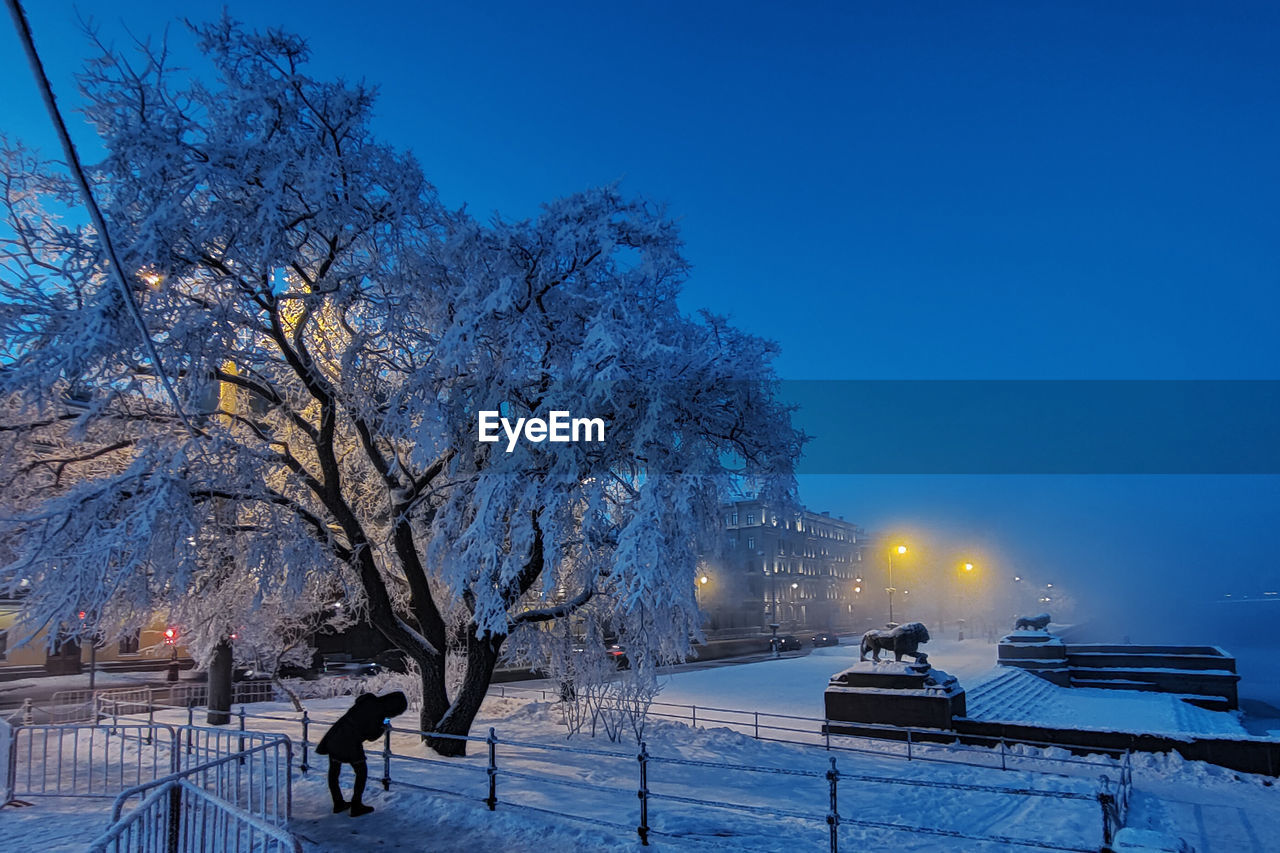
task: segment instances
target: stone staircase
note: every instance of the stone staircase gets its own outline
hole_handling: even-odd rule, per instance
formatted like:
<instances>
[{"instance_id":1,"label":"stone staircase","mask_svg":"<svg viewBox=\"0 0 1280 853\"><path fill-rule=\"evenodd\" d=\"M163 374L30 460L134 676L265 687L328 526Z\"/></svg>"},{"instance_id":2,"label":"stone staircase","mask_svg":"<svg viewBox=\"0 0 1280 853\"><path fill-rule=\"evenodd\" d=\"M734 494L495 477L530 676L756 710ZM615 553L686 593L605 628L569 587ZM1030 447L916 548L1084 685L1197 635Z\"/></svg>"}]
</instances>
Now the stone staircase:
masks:
<instances>
[{"instance_id":1,"label":"stone staircase","mask_svg":"<svg viewBox=\"0 0 1280 853\"><path fill-rule=\"evenodd\" d=\"M1053 701L1061 688L1042 678L1017 668L1005 668L994 676L969 689L967 693L967 712L969 717L975 719L1003 719L1010 720L1031 719L1037 717L1036 710Z\"/></svg>"}]
</instances>

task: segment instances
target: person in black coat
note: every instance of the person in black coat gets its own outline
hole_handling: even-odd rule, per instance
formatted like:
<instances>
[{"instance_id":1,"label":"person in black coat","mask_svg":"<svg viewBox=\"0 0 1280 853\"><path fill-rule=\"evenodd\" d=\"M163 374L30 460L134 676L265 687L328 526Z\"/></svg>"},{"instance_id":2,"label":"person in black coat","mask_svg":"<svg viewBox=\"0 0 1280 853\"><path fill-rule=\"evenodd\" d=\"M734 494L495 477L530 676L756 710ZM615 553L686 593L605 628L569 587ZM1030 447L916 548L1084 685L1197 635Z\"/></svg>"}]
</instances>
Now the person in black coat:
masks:
<instances>
[{"instance_id":1,"label":"person in black coat","mask_svg":"<svg viewBox=\"0 0 1280 853\"><path fill-rule=\"evenodd\" d=\"M316 747L316 754L329 756L328 784L333 801L333 812L337 813L349 808L353 818L375 810L361 801L367 778L367 766L363 741L376 741L383 733L390 719L404 712L409 707L405 694L398 691L381 696L365 693L358 696L354 704L326 733ZM340 783L341 766L344 762L351 764L355 773L355 781L351 801L343 799Z\"/></svg>"}]
</instances>

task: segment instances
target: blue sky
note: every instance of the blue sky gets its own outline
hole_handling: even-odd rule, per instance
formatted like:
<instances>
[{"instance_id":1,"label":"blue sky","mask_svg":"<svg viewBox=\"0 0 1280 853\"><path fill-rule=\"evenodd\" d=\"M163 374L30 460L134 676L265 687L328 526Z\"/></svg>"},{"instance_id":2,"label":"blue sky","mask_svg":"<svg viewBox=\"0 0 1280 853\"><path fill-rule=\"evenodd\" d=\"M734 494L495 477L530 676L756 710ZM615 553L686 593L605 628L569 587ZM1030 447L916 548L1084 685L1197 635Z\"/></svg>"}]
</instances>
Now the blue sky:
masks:
<instances>
[{"instance_id":1,"label":"blue sky","mask_svg":"<svg viewBox=\"0 0 1280 853\"><path fill-rule=\"evenodd\" d=\"M731 315L741 327L782 342L781 374L795 379L1280 379L1280 204L1280 5L1259 3L1099 2L909 3L370 3L357 15L349 3L232 2L231 13L254 25L284 24L310 38L316 75L363 77L380 86L379 133L416 154L447 203L519 218L556 195L620 179L625 190L662 201L681 222L693 270L682 303ZM1006 564L1047 564L1047 571L1080 575L1080 586L1134 576L1131 590L1149 590L1158 575L1192 588L1229 548L1243 584L1255 569L1277 578L1279 487L1276 477L821 477L804 482L806 500L874 527L907 523L935 530L940 539L1000 538ZM71 2L30 2L34 33L65 106L75 106L72 73L90 50L77 31ZM0 94L5 132L54 146L8 26L0 28ZM79 2L80 13L97 18L110 38L157 33L178 13L171 2ZM187 2L180 12L199 20L217 15L222 3Z\"/></svg>"}]
</instances>

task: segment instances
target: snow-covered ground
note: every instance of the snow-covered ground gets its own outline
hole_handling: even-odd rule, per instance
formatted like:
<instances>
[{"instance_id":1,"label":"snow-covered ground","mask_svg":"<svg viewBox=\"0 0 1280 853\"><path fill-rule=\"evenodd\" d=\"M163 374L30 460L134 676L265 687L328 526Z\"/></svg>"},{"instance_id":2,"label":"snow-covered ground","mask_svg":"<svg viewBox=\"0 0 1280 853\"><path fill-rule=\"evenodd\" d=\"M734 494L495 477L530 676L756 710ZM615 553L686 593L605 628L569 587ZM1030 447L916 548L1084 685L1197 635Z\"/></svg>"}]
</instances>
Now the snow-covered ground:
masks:
<instances>
[{"instance_id":1,"label":"snow-covered ground","mask_svg":"<svg viewBox=\"0 0 1280 853\"><path fill-rule=\"evenodd\" d=\"M665 677L661 701L676 704L712 706L818 718L824 717L823 692L831 676L858 661L860 648L855 644L844 644L839 646L813 649L809 655L794 658L772 659L746 664L680 672ZM936 668L956 676L965 687L984 677L995 668L995 646L982 641L933 640L928 644L929 662Z\"/></svg>"},{"instance_id":2,"label":"snow-covered ground","mask_svg":"<svg viewBox=\"0 0 1280 853\"><path fill-rule=\"evenodd\" d=\"M1093 800L1031 797L1010 792L1018 788L1090 797L1098 790L1097 773L1117 774L1109 764L1055 766L1060 775L1030 771L1051 764L1011 761L1012 770L906 759L899 745L860 741L870 752L827 752L820 747L756 740L743 730L706 723L707 712L696 729L678 719L656 718L647 729L649 789L659 795L733 803L732 809L655 798L650 804L653 849L767 851L825 849L829 785L823 776L834 754L840 773L840 815L865 822L840 828L841 849L976 851L1017 850L1006 843L982 843L973 837L994 835L1095 850L1101 842L1101 810ZM487 701L473 733L497 730L498 807L488 811L485 746L474 743L467 759L438 759L409 734L395 734L391 790L381 790L382 760L371 750L369 801L378 811L360 819L331 814L322 771L315 770L295 780L293 828L309 852L377 850L639 850L636 745L578 736L567 740L556 705L495 696ZM1280 794L1266 780L1172 757L1139 755L1134 758L1135 792L1129 825L1178 833L1203 853L1274 850L1280 834ZM825 681L857 658L856 649L841 646L800 657L679 672L666 677L663 703L820 718ZM32 799L33 807L0 810L0 838L15 849L78 850L105 826L104 802ZM990 671L994 646L976 642L930 644L931 662L970 685ZM250 728L299 734L295 713L280 705L252 707L281 719L251 721ZM350 702L349 698L308 703L316 721L333 720ZM897 831L878 824L909 824L970 836L963 838ZM312 744L324 727L312 726Z\"/></svg>"},{"instance_id":3,"label":"snow-covered ground","mask_svg":"<svg viewBox=\"0 0 1280 853\"><path fill-rule=\"evenodd\" d=\"M983 681L969 691L967 713L972 719L1039 725L1054 728L1158 734L1179 737L1191 736L1244 738L1250 736L1234 713L1208 710L1190 704L1171 694L1112 689L1058 686L1025 671L1008 668Z\"/></svg>"}]
</instances>

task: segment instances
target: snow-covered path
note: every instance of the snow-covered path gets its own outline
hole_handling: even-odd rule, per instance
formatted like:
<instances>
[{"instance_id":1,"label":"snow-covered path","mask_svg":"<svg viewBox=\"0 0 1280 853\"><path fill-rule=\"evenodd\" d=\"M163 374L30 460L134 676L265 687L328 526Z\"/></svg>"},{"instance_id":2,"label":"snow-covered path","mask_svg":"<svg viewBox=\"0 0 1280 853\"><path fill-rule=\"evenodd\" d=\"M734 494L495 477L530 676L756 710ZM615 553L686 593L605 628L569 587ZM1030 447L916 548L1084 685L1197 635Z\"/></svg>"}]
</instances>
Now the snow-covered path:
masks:
<instances>
[{"instance_id":1,"label":"snow-covered path","mask_svg":"<svg viewBox=\"0 0 1280 853\"><path fill-rule=\"evenodd\" d=\"M295 780L293 828L310 852L396 850L435 851L670 850L787 851L825 848L828 786L821 776L834 754L842 775L839 805L843 817L887 824L907 823L975 836L1001 835L1094 850L1100 842L1100 808L1090 800L1065 800L950 787L923 787L851 779L851 774L932 784L1024 788L1092 795L1101 767L1078 767L1073 777L903 759L899 745L872 741L870 753L827 752L819 747L757 741L744 732L709 724L702 713L698 729L673 719L654 719L646 732L649 753L660 758L808 772L810 777L653 760L648 782L653 793L738 803L741 809L722 809L654 798L650 806L651 848L641 848L635 830L638 819L636 746L580 736L567 740L555 705L491 696L473 732L480 735L493 725L500 737L546 748L498 746L498 810L487 810L484 745L465 758L425 765L434 756L409 734L395 734L395 753L413 757L393 759L391 791L381 790L382 762L372 749L368 800L378 811L360 819L331 814L321 767ZM1135 794L1129 825L1177 833L1202 853L1268 853L1280 836L1280 792L1266 780L1168 756L1134 757ZM667 676L662 702L820 717L825 681L858 658L855 647L820 649L806 656L677 672ZM21 839L21 849L80 850L105 824L105 815L92 812L104 803L39 800L31 808L0 811L0 839ZM848 824L840 829L842 849L992 853L1019 847ZM971 685L990 675L993 647L983 642L930 644L931 662ZM250 708L282 717L279 721L250 720L250 728L300 734L292 713L283 706ZM350 702L349 698L311 702L314 738ZM444 789L452 794L420 790L413 785ZM565 746L601 754L556 751Z\"/></svg>"}]
</instances>

